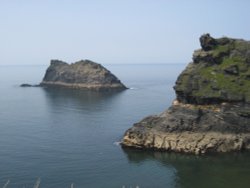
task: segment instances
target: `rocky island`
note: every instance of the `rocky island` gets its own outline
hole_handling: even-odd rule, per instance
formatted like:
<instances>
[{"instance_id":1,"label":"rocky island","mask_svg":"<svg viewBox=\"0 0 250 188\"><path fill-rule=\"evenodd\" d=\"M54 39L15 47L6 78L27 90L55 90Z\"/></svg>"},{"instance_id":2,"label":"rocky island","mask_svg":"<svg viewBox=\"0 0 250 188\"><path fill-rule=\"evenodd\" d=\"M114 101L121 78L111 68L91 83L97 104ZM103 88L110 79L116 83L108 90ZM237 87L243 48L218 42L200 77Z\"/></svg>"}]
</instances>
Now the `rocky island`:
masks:
<instances>
[{"instance_id":1,"label":"rocky island","mask_svg":"<svg viewBox=\"0 0 250 188\"><path fill-rule=\"evenodd\" d=\"M126 89L125 85L121 83L119 79L108 70L101 65L96 63L89 60L83 60L70 64L62 61L56 60L51 60L51 63L47 70L43 79L39 86L46 87L56 87L75 88L79 89L98 90L98 91L103 90L122 90ZM26 84L22 84L21 87L27 87L32 85Z\"/></svg>"},{"instance_id":2,"label":"rocky island","mask_svg":"<svg viewBox=\"0 0 250 188\"><path fill-rule=\"evenodd\" d=\"M201 49L194 51L193 60L179 76L174 87L176 94L176 100L174 100L171 107L161 114L147 117L137 123L125 133L122 142L122 147L132 147L144 149L153 149L178 152L200 154L212 152L223 152L238 151L250 149L250 42L240 39L234 39L225 37L217 39L213 38L208 34L204 34L200 38Z\"/></svg>"}]
</instances>

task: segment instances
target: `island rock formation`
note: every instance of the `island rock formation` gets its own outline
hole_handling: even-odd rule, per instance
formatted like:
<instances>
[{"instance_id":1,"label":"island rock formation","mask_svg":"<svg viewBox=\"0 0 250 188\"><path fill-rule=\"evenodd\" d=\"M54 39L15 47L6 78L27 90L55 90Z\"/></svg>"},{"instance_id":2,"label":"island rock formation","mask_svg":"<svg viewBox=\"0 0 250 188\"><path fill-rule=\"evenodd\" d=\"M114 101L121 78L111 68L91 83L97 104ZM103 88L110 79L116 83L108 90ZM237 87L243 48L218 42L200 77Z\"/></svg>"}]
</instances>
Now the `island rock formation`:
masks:
<instances>
[{"instance_id":1,"label":"island rock formation","mask_svg":"<svg viewBox=\"0 0 250 188\"><path fill-rule=\"evenodd\" d=\"M217 39L213 38L208 34L200 36L201 49L195 51L193 55L193 60L179 76L174 87L176 94L176 98L170 108L161 114L147 117L125 132L122 142L122 146L127 147L132 147L144 149L154 149L178 152L199 154L213 152L221 152L240 151L246 149L250 149L250 42L243 40L224 37Z\"/></svg>"},{"instance_id":2,"label":"island rock formation","mask_svg":"<svg viewBox=\"0 0 250 188\"><path fill-rule=\"evenodd\" d=\"M119 79L108 70L101 65L96 63L89 60L83 60L70 64L68 64L62 61L56 60L51 60L51 63L47 70L42 82L41 81L40 86L51 87L60 87L77 88L93 90L122 90L126 89L125 85L121 83Z\"/></svg>"}]
</instances>

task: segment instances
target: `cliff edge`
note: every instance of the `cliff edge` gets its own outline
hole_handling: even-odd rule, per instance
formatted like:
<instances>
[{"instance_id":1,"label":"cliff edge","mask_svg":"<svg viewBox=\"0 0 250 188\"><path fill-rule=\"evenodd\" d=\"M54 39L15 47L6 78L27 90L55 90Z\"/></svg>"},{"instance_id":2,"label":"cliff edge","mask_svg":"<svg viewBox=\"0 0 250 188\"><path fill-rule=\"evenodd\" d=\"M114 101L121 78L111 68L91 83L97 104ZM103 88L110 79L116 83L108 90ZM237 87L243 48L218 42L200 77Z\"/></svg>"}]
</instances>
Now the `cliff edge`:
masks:
<instances>
[{"instance_id":1,"label":"cliff edge","mask_svg":"<svg viewBox=\"0 0 250 188\"><path fill-rule=\"evenodd\" d=\"M89 60L83 60L70 64L68 64L62 61L56 60L51 60L51 63L46 72L42 82L41 81L40 86L51 87L61 87L76 88L80 88L94 90L122 90L126 89L125 85L114 75L108 70L101 65L96 63Z\"/></svg>"},{"instance_id":2,"label":"cliff edge","mask_svg":"<svg viewBox=\"0 0 250 188\"><path fill-rule=\"evenodd\" d=\"M246 149L250 149L250 42L240 39L234 39L225 37L217 39L213 38L208 34L200 36L201 49L195 51L193 55L193 60L179 76L174 87L176 94L176 98L170 108L161 114L147 117L125 132L122 142L122 146L127 147L133 147L145 149L156 149L170 151L198 154L212 152L219 152L240 151Z\"/></svg>"}]
</instances>

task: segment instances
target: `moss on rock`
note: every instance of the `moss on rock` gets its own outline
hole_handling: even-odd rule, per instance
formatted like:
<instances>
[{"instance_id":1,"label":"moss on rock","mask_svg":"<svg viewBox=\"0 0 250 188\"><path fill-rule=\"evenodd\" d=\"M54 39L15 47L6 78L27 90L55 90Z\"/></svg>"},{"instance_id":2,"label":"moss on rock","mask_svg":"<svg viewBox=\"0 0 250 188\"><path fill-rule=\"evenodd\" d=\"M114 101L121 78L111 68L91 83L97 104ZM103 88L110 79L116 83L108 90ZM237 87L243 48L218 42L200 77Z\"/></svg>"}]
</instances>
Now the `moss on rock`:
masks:
<instances>
[{"instance_id":1,"label":"moss on rock","mask_svg":"<svg viewBox=\"0 0 250 188\"><path fill-rule=\"evenodd\" d=\"M193 59L194 60L182 73L178 78L174 87L179 101L186 103L205 104L211 104L225 102L250 102L250 42L238 39L223 38L217 39L213 39L209 40L210 35L205 35L207 41L213 41L213 49L209 43L210 48L203 48L194 52ZM202 47L207 46L204 43ZM205 42L201 38L200 41Z\"/></svg>"}]
</instances>

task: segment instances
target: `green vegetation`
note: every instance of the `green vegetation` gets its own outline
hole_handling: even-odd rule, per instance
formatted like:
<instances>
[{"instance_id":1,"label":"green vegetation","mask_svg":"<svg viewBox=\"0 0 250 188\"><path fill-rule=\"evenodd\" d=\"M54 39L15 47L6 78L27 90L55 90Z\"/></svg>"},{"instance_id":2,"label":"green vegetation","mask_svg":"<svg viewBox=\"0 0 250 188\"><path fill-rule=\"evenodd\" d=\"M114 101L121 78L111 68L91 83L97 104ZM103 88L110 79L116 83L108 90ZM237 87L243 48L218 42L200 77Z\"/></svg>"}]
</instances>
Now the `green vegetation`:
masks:
<instances>
[{"instance_id":1,"label":"green vegetation","mask_svg":"<svg viewBox=\"0 0 250 188\"><path fill-rule=\"evenodd\" d=\"M220 45L215 48L212 52L213 59L214 58L215 58L225 54L228 54L230 50L232 47L232 45L228 44L226 45Z\"/></svg>"},{"instance_id":2,"label":"green vegetation","mask_svg":"<svg viewBox=\"0 0 250 188\"><path fill-rule=\"evenodd\" d=\"M199 74L202 77L199 81L199 86L201 86L201 88L193 93L194 96L205 96L210 98L211 97L223 97L223 93L229 95L232 99L237 100L241 100L243 96L249 99L250 99L250 94L249 90L250 86L250 80L246 79L246 76L250 75L250 70L249 70L247 65L241 57L237 57L233 58L226 57L221 64L215 65L208 67L203 66L203 67L198 70ZM239 71L239 75L226 74L225 71L227 68L234 67L232 66L238 67ZM207 81L206 84L203 84L204 80Z\"/></svg>"},{"instance_id":3,"label":"green vegetation","mask_svg":"<svg viewBox=\"0 0 250 188\"><path fill-rule=\"evenodd\" d=\"M227 44L223 45L216 46L213 50L205 52L204 50L200 52L204 57L204 53L206 53L208 57L212 55L212 58L218 61L211 60L207 57L207 62L200 62L191 64L181 75L178 80L176 86L176 90L182 92L187 96L191 96L197 99L217 99L223 101L245 101L250 102L250 64L248 64L245 55L250 48L250 44L240 40L236 42L231 42Z\"/></svg>"}]
</instances>

